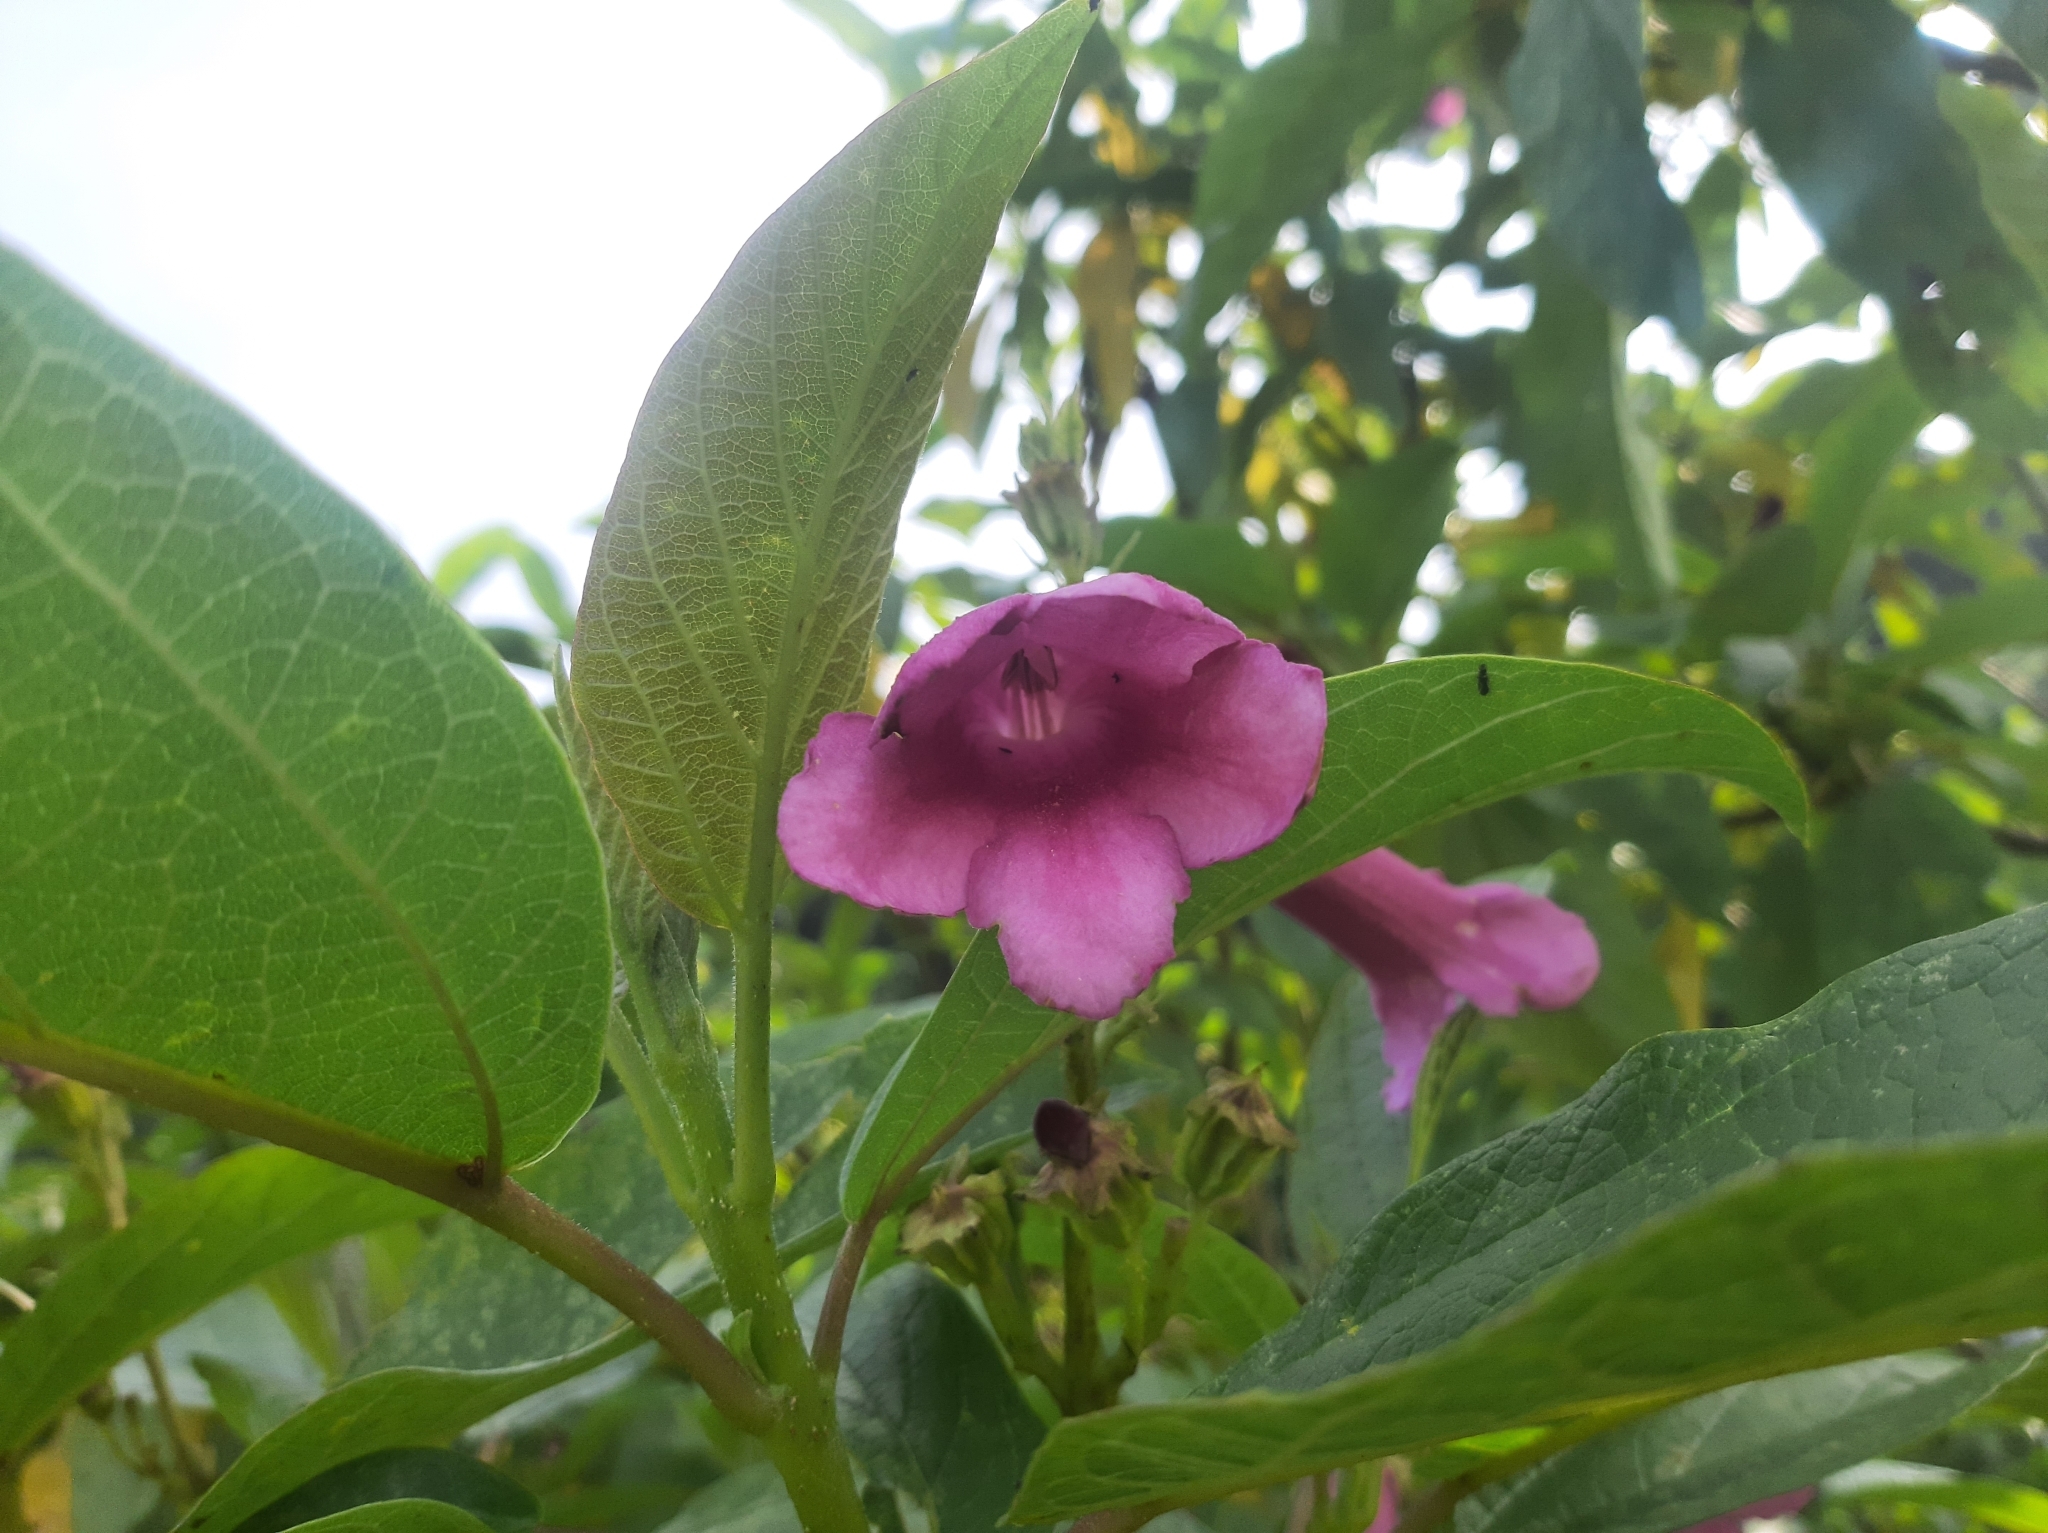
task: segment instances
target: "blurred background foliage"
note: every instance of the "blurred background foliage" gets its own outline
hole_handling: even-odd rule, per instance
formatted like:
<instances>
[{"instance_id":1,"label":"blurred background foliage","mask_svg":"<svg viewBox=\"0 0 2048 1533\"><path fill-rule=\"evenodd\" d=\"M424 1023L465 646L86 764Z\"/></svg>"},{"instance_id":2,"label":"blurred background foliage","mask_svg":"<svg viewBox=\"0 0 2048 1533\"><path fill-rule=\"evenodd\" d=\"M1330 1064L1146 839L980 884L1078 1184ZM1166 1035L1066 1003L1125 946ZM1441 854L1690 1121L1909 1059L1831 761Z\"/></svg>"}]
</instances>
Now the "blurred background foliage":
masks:
<instances>
[{"instance_id":1,"label":"blurred background foliage","mask_svg":"<svg viewBox=\"0 0 2048 1533\"><path fill-rule=\"evenodd\" d=\"M1624 778L1544 791L1431 828L1396 849L1459 880L1513 876L1583 915L1601 942L1602 978L1570 1011L1454 1027L1412 1121L1379 1112L1377 1029L1358 976L1307 932L1270 910L1209 941L1162 975L1147 1025L1120 1044L1111 1095L1154 1165L1169 1165L1183 1107L1214 1067L1260 1074L1301 1144L1219 1219L1277 1285L1191 1299L1123 1389L1127 1401L1186 1393L1294 1306L1344 1241L1419 1172L1562 1105L1653 1033L1768 1021L1874 957L2048 898L2048 123L2048 14L2036 0L1933 9L1881 0L1308 0L1304 43L1248 68L1237 47L1245 0L1105 0L1046 144L1013 203L931 433L983 453L1024 403L1079 393L1096 477L1120 428L1155 431L1172 481L1166 508L1101 505L1104 565L1155 574L1331 674L1427 653L1489 653L1589 659L1710 689L1754 712L1794 753L1820 814L1808 847L1745 794L1689 778ZM160 1531L255 1438L335 1382L395 1362L507 1367L546 1355L464 1313L496 1256L471 1233L407 1224L348 1239L210 1305L116 1370L12 1469L0 1530ZM634 1532L780 1524L751 1444L723 1427L695 1390L642 1348L464 1429L459 1446L522 1489L543 1526ZM23 1073L0 1100L0 1330L85 1248L235 1144L203 1126ZM871 1045L945 982L969 935L963 922L883 914L793 883L784 904L775 995L795 1071L832 1061L783 1161L791 1207L831 1179L832 1153L876 1084ZM1898 1458L2048 1491L2048 1397L2029 1377ZM537 687L573 630L573 603L546 556L497 527L453 549L433 575L451 601L509 563L544 621L482 632ZM796 0L904 95L1011 31L972 3L935 25L890 34L846 0ZM1825 1529L2048 1528L2048 1501L1920 1494L1899 1476L1805 1513ZM919 638L1022 582L964 562L894 576L875 641L874 701ZM1745 244L1786 198L1817 236L1818 252L1768 298L1743 283ZM1278 1492L1205 1510L1217 1530L1299 1528L1307 1512ZM996 498L929 501L911 514L964 539L1011 510ZM993 1406L1055 1412L1043 1388L973 1351ZM730 1027L728 952L706 932L695 965L705 1004ZM1459 190L1449 219L1404 222L1403 176ZM992 1108L1012 1142L1051 1075ZM936 1518L944 1477L877 1518ZM1034 1272L1057 1265L1042 1214L1021 1236ZM583 1136L586 1183L606 1183L602 1127Z\"/></svg>"}]
</instances>

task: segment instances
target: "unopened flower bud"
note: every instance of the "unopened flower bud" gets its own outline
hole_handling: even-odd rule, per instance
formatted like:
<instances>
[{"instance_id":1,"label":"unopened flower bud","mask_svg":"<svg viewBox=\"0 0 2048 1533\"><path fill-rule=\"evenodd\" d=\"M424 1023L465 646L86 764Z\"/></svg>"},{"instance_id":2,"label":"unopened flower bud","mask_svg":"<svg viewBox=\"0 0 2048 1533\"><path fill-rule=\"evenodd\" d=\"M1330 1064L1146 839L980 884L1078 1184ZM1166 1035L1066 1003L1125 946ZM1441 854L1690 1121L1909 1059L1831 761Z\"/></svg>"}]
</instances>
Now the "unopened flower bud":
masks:
<instances>
[{"instance_id":1,"label":"unopened flower bud","mask_svg":"<svg viewBox=\"0 0 2048 1533\"><path fill-rule=\"evenodd\" d=\"M1129 1125L1093 1115L1065 1101L1050 1099L1041 1103L1034 1118L1034 1136L1047 1159L1027 1195L1064 1213L1092 1240L1119 1250L1127 1248L1144 1229L1152 1213L1151 1173L1136 1154Z\"/></svg>"},{"instance_id":2,"label":"unopened flower bud","mask_svg":"<svg viewBox=\"0 0 2048 1533\"><path fill-rule=\"evenodd\" d=\"M1023 472L1015 488L1004 492L1004 499L1016 507L1049 562L1075 584L1100 559L1102 531L1081 479L1086 455L1087 430L1077 394L1070 397L1046 422L1027 422L1020 431L1019 456Z\"/></svg>"},{"instance_id":3,"label":"unopened flower bud","mask_svg":"<svg viewBox=\"0 0 2048 1533\"><path fill-rule=\"evenodd\" d=\"M1212 1072L1210 1086L1188 1106L1176 1152L1175 1173L1198 1207L1245 1191L1264 1171L1279 1150L1294 1148L1295 1138L1277 1116L1266 1093L1255 1079L1219 1070Z\"/></svg>"},{"instance_id":4,"label":"unopened flower bud","mask_svg":"<svg viewBox=\"0 0 2048 1533\"><path fill-rule=\"evenodd\" d=\"M997 1281L1015 1244L1015 1228L1009 1208L1005 1179L999 1172L942 1178L927 1198L904 1216L899 1246L905 1255L924 1263L961 1286L983 1286Z\"/></svg>"}]
</instances>

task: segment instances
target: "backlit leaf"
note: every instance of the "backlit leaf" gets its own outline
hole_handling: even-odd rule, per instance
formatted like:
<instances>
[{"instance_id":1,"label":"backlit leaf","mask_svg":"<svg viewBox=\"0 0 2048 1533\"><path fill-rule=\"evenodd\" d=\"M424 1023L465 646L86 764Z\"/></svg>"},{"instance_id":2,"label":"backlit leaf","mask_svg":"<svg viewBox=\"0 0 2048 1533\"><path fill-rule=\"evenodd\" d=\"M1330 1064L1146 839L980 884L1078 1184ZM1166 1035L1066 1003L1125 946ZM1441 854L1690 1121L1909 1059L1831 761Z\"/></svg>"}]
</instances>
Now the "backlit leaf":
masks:
<instances>
[{"instance_id":1,"label":"backlit leaf","mask_svg":"<svg viewBox=\"0 0 2048 1533\"><path fill-rule=\"evenodd\" d=\"M1004 205L1041 136L1076 48L1093 19L1083 0L1066 0L1024 33L917 93L869 128L758 229L655 377L594 548L582 606L573 687L599 772L657 886L692 915L731 927L746 891L772 874L774 805L824 713L851 705L861 687L903 498Z\"/></svg>"},{"instance_id":2,"label":"backlit leaf","mask_svg":"<svg viewBox=\"0 0 2048 1533\"><path fill-rule=\"evenodd\" d=\"M16 255L0 250L0 653L11 657L0 677L0 1054L201 1113L251 1098L319 1128L337 1127L450 1161L536 1159L556 1142L593 1099L611 973L597 847L559 750L518 685L379 530L236 411L111 328Z\"/></svg>"}]
</instances>

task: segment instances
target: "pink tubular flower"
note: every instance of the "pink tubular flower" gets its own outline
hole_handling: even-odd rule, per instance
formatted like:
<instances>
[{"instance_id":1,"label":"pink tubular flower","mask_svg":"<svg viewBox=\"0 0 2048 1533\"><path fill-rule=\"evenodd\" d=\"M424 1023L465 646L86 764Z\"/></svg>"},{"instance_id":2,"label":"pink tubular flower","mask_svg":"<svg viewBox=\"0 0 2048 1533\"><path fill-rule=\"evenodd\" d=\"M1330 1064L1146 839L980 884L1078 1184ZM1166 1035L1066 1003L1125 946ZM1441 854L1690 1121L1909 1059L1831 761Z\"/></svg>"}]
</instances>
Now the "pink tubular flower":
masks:
<instances>
[{"instance_id":1,"label":"pink tubular flower","mask_svg":"<svg viewBox=\"0 0 2048 1533\"><path fill-rule=\"evenodd\" d=\"M1013 983L1039 1003L1095 1019L1111 1016L1172 956L1174 909L1190 890L1186 870L1241 856L1278 837L1314 785L1326 723L1321 674L1244 635L1190 596L1143 575L1119 574L1049 592L1003 598L961 617L906 661L878 720L853 712L827 716L780 804L779 837L792 868L803 878L873 905L997 926Z\"/></svg>"},{"instance_id":2,"label":"pink tubular flower","mask_svg":"<svg viewBox=\"0 0 2048 1533\"><path fill-rule=\"evenodd\" d=\"M1808 1487L1762 1500L1714 1518L1699 1522L1682 1533L1740 1533L1750 1520L1785 1517L1800 1511L1817 1495L1814 1488Z\"/></svg>"},{"instance_id":3,"label":"pink tubular flower","mask_svg":"<svg viewBox=\"0 0 2048 1533\"><path fill-rule=\"evenodd\" d=\"M1510 883L1452 886L1438 871L1419 868L1380 848L1311 881L1276 901L1280 907L1329 942L1366 975L1382 1028L1383 1050L1390 1072L1382 1095L1390 1112L1409 1108L1431 1039L1467 1000L1489 1016L1512 1016L1528 1006L1552 1010L1577 1002L1599 973L1599 950L1583 919Z\"/></svg>"}]
</instances>

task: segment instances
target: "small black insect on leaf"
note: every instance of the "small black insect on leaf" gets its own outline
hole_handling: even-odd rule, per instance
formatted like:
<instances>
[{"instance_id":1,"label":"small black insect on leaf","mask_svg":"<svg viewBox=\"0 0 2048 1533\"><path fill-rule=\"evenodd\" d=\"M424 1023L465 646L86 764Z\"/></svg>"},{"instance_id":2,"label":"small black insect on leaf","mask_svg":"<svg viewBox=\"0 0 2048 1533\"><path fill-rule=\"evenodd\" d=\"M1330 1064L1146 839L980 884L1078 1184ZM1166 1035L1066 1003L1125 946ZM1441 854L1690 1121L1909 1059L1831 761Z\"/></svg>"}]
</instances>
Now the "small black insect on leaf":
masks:
<instances>
[{"instance_id":1,"label":"small black insect on leaf","mask_svg":"<svg viewBox=\"0 0 2048 1533\"><path fill-rule=\"evenodd\" d=\"M919 374L920 369L914 366L906 374L905 382L914 381Z\"/></svg>"},{"instance_id":2,"label":"small black insect on leaf","mask_svg":"<svg viewBox=\"0 0 2048 1533\"><path fill-rule=\"evenodd\" d=\"M1478 667L1476 680L1479 694L1483 697L1490 695L1490 678L1487 665L1483 662Z\"/></svg>"}]
</instances>

